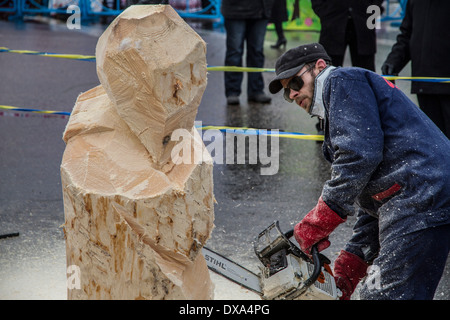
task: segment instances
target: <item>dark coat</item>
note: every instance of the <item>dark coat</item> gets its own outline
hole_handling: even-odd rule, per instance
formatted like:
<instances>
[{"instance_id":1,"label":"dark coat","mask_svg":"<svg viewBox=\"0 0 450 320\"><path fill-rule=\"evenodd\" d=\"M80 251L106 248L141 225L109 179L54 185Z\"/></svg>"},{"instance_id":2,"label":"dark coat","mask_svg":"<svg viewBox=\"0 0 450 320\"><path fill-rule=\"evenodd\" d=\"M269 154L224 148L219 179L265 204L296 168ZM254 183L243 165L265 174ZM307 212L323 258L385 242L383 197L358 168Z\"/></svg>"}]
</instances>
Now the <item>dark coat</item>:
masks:
<instances>
[{"instance_id":1,"label":"dark coat","mask_svg":"<svg viewBox=\"0 0 450 320\"><path fill-rule=\"evenodd\" d=\"M225 19L269 19L271 16L271 12L274 0L222 0L221 8L221 12Z\"/></svg>"},{"instance_id":2,"label":"dark coat","mask_svg":"<svg viewBox=\"0 0 450 320\"><path fill-rule=\"evenodd\" d=\"M270 22L281 22L288 21L288 16L286 0L274 0L273 3L270 20Z\"/></svg>"},{"instance_id":3,"label":"dark coat","mask_svg":"<svg viewBox=\"0 0 450 320\"><path fill-rule=\"evenodd\" d=\"M371 29L367 28L367 20L373 13L366 13L368 6L373 5L378 5L381 9L382 0L311 0L313 10L320 19L321 23L321 29L319 42L323 45L329 55L344 55L346 47L345 38L347 23L350 16L354 22L358 45L358 54L363 55L370 55L376 53L376 36L375 29Z\"/></svg>"},{"instance_id":4,"label":"dark coat","mask_svg":"<svg viewBox=\"0 0 450 320\"><path fill-rule=\"evenodd\" d=\"M322 193L323 200L340 216L353 215L355 211L355 203L367 217L367 226L362 219L359 227L365 230L364 235L379 234L380 240L390 239L431 227L450 223L450 141L420 109L404 93L391 83L375 73L361 68L335 68L323 82L323 104L325 111L325 130L323 150L326 159L331 162L332 178L325 183Z\"/></svg>"},{"instance_id":5,"label":"dark coat","mask_svg":"<svg viewBox=\"0 0 450 320\"><path fill-rule=\"evenodd\" d=\"M449 61L450 55L450 0L408 0L404 18L400 27L400 33L397 37L397 42L393 47L385 62L393 65L393 74L398 74L410 60L412 62L411 67L411 72L413 77L418 77L422 76L431 77L450 77L450 65ZM421 94L450 94L450 84L421 82L413 81L411 87L411 92Z\"/></svg>"}]
</instances>

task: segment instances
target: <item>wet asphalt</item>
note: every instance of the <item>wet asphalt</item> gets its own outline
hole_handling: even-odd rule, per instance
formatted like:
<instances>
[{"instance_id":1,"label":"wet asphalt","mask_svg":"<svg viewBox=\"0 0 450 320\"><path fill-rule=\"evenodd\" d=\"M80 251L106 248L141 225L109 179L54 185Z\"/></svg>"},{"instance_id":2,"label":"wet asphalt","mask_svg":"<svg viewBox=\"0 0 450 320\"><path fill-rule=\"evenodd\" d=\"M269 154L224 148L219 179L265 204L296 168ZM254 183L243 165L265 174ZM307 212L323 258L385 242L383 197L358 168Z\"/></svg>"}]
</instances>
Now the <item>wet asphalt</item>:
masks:
<instances>
[{"instance_id":1,"label":"wet asphalt","mask_svg":"<svg viewBox=\"0 0 450 320\"><path fill-rule=\"evenodd\" d=\"M65 299L66 268L64 235L60 226L65 222L59 168L65 146L61 136L69 119L58 116L49 116L0 110L0 227L0 235L19 232L19 236L0 240L0 299ZM283 231L288 231L314 207L320 195L323 184L330 176L330 166L322 157L321 144L314 141L279 138L279 154L271 155L271 164L276 173L271 175L262 175L261 170L269 165L249 163L248 144L245 164L225 163L226 144L222 144L225 156L214 165L215 228L206 246L257 272L259 263L253 251L252 242L259 233L277 219ZM99 84L94 62L80 61L0 52L0 105L70 112L78 95ZM239 106L228 106L224 93L223 72L210 71L208 75L208 84L198 111L197 120L206 125L274 129L315 134L316 121L297 106L285 102L281 95L274 95L270 104L247 103L245 74ZM63 23L32 20L20 23L0 19L0 47L47 52L94 55L97 41L106 25L83 25L81 30L68 30ZM205 30L198 23L192 26L207 43L207 63L212 66L223 66L225 51L225 32L220 28ZM268 30L265 43L266 67L273 68L277 57L287 49L306 43L317 41L319 34L315 32L285 32L288 40L286 49L277 50L269 47L277 41L275 33ZM378 51L375 65L379 74L381 65L394 42L398 29L385 23L378 32ZM340 226L330 237L332 246L323 252L333 261L350 236L353 219L351 216L346 224ZM447 300L450 296L450 262L447 267L434 299ZM260 139L257 145L252 145L259 154L269 156ZM409 83L397 81L399 88L409 95ZM273 73L263 73L267 85ZM401 75L410 75L408 65ZM268 138L268 146L275 142ZM344 64L350 65L348 56Z\"/></svg>"}]
</instances>

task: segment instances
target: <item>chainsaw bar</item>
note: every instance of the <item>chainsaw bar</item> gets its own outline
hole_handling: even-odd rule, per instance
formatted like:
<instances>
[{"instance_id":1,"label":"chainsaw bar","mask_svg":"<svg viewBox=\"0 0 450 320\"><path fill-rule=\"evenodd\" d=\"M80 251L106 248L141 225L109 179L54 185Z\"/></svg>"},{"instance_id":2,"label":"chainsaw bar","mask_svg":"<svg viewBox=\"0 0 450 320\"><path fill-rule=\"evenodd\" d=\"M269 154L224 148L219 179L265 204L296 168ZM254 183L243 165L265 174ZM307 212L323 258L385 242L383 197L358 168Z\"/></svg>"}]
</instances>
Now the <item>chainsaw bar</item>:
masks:
<instances>
[{"instance_id":1,"label":"chainsaw bar","mask_svg":"<svg viewBox=\"0 0 450 320\"><path fill-rule=\"evenodd\" d=\"M214 272L244 287L260 295L263 295L259 276L253 272L243 267L229 259L219 254L208 248L202 247L202 252L205 258L208 268Z\"/></svg>"}]
</instances>

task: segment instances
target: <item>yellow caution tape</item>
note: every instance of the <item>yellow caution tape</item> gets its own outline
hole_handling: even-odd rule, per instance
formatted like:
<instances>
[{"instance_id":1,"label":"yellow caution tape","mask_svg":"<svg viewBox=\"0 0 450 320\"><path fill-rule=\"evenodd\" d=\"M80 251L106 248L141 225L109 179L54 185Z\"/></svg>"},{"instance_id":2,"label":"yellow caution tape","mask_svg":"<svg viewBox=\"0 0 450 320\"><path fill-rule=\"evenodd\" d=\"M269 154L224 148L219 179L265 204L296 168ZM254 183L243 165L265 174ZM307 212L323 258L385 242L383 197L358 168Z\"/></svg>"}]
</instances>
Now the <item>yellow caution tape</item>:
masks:
<instances>
[{"instance_id":1,"label":"yellow caution tape","mask_svg":"<svg viewBox=\"0 0 450 320\"><path fill-rule=\"evenodd\" d=\"M303 140L307 140L324 141L324 135L318 135L308 134L296 132L283 132L285 131L277 132L273 132L267 129L259 129L243 127L218 126L200 126L197 128L204 130L208 130L212 129L219 130L225 132L231 133L251 135L251 134L258 135L262 135L273 136L277 137L294 139Z\"/></svg>"},{"instance_id":2,"label":"yellow caution tape","mask_svg":"<svg viewBox=\"0 0 450 320\"><path fill-rule=\"evenodd\" d=\"M383 75L383 77L387 80L395 80L393 81L400 80L420 81L423 82L433 82L446 83L450 83L450 78L436 77L421 77L401 76L395 76Z\"/></svg>"},{"instance_id":3,"label":"yellow caution tape","mask_svg":"<svg viewBox=\"0 0 450 320\"><path fill-rule=\"evenodd\" d=\"M275 69L267 68L261 68L247 67L227 66L211 66L207 67L208 72L209 71L217 71L236 72L275 72Z\"/></svg>"},{"instance_id":4,"label":"yellow caution tape","mask_svg":"<svg viewBox=\"0 0 450 320\"><path fill-rule=\"evenodd\" d=\"M36 55L48 57L60 58L77 60L90 61L95 61L96 57L93 55L67 54L63 54L43 52L27 50L13 50L6 47L0 47L0 52L19 53L19 54ZM211 71L236 72L275 72L275 68L263 68L249 67L227 66L208 66L206 70ZM450 78L436 77L418 77L398 76L382 75L385 79L390 80L403 80L416 81L429 82L450 83Z\"/></svg>"},{"instance_id":5,"label":"yellow caution tape","mask_svg":"<svg viewBox=\"0 0 450 320\"><path fill-rule=\"evenodd\" d=\"M0 47L0 52L18 53L20 54L35 55L49 57L60 58L77 60L90 61L95 61L95 56L90 55L70 54L65 54L49 53L36 51L26 50L14 50L4 47Z\"/></svg>"},{"instance_id":6,"label":"yellow caution tape","mask_svg":"<svg viewBox=\"0 0 450 320\"><path fill-rule=\"evenodd\" d=\"M205 130L218 130L224 132L237 134L254 135L264 135L277 137L294 139L303 140L308 140L323 141L323 135L315 135L296 132L286 132L282 131L272 132L272 130L266 129L260 129L244 127L218 126L213 126L210 125L206 126L197 126L198 129ZM22 108L4 105L0 105L0 109L12 111L28 112L40 114L70 116L71 112L55 111L35 109Z\"/></svg>"},{"instance_id":7,"label":"yellow caution tape","mask_svg":"<svg viewBox=\"0 0 450 320\"><path fill-rule=\"evenodd\" d=\"M69 117L70 113L70 112L55 111L43 110L36 109L20 108L11 106L1 105L0 104L0 109L3 109L13 111L30 112L32 113L49 114L68 115Z\"/></svg>"}]
</instances>

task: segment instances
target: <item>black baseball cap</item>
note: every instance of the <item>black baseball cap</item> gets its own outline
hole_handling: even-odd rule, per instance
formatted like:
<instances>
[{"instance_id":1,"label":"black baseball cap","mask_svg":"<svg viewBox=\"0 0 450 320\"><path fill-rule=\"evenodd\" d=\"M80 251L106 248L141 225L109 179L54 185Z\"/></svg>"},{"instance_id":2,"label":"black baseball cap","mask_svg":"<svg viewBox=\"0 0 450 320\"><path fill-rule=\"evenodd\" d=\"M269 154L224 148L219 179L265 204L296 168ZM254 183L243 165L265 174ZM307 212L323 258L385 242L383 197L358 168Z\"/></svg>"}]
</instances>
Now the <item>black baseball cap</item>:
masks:
<instances>
[{"instance_id":1,"label":"black baseball cap","mask_svg":"<svg viewBox=\"0 0 450 320\"><path fill-rule=\"evenodd\" d=\"M269 91L273 94L277 93L283 88L280 80L287 79L296 75L307 63L322 59L328 62L332 61L321 44L317 43L312 43L293 48L287 51L281 56L280 56L276 62L275 69L276 77L269 83Z\"/></svg>"}]
</instances>

